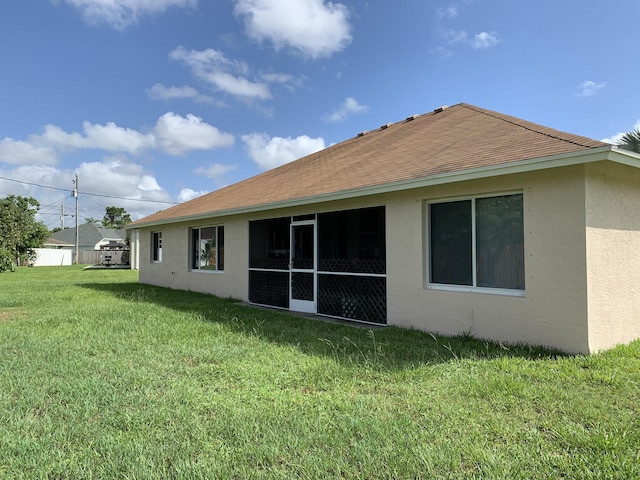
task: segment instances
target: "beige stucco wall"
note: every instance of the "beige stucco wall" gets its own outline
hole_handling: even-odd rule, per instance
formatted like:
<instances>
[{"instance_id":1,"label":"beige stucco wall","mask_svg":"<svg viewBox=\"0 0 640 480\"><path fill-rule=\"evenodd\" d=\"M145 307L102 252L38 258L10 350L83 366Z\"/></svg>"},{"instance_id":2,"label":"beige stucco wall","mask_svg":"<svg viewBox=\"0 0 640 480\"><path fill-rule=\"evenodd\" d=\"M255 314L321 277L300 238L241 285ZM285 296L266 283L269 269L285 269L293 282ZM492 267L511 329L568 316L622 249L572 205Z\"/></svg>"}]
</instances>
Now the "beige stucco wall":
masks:
<instances>
[{"instance_id":1,"label":"beige stucco wall","mask_svg":"<svg viewBox=\"0 0 640 480\"><path fill-rule=\"evenodd\" d=\"M609 162L588 165L586 169L586 235L588 280L589 346L591 351L598 351L640 337L640 172L634 168Z\"/></svg>"},{"instance_id":2,"label":"beige stucco wall","mask_svg":"<svg viewBox=\"0 0 640 480\"><path fill-rule=\"evenodd\" d=\"M177 289L181 289L214 294L220 297L247 298L248 240L248 225L246 217L238 216L205 221L187 222L150 228L140 229L139 238L139 247L140 263L139 282L152 284ZM189 271L189 228L209 225L225 225L225 272ZM151 262L151 234L155 231L162 231L163 253L162 262L157 263Z\"/></svg>"},{"instance_id":3,"label":"beige stucco wall","mask_svg":"<svg viewBox=\"0 0 640 480\"><path fill-rule=\"evenodd\" d=\"M391 324L448 334L469 333L473 336L503 341L546 345L572 352L588 351L584 218L584 171L582 166L577 166L434 187L406 193L387 204L387 219L388 317ZM426 239L425 203L429 200L516 191L521 190L524 196L525 260L526 283L524 297L433 289L428 285Z\"/></svg>"}]
</instances>

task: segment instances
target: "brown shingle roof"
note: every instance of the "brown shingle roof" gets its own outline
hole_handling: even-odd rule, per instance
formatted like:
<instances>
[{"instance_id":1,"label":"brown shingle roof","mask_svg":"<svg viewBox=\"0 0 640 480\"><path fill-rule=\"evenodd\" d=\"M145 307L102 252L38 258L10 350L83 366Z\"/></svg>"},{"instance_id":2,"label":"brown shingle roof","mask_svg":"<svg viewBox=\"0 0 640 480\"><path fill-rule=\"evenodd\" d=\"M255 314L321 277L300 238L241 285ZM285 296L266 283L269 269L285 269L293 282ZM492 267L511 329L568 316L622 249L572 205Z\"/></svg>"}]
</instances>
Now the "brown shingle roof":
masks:
<instances>
[{"instance_id":1,"label":"brown shingle roof","mask_svg":"<svg viewBox=\"0 0 640 480\"><path fill-rule=\"evenodd\" d=\"M552 129L523 120L466 104L459 104L448 108L401 121L347 140L288 164L159 212L130 224L134 226L150 223L160 223L207 214L212 214L325 195L351 190L478 168L608 146L602 142Z\"/></svg>"}]
</instances>

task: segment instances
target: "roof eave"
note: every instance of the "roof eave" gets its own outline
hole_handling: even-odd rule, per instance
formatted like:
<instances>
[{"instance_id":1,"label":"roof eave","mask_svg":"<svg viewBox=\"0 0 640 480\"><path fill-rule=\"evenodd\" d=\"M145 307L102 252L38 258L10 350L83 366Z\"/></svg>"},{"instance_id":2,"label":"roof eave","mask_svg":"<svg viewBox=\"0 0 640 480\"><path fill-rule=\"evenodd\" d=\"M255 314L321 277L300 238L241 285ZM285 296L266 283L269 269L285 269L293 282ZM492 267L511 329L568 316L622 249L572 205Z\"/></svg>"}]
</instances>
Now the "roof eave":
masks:
<instances>
[{"instance_id":1,"label":"roof eave","mask_svg":"<svg viewBox=\"0 0 640 480\"><path fill-rule=\"evenodd\" d=\"M359 188L295 199L205 213L169 219L138 223L126 229L146 228L180 222L188 222L234 215L253 213L269 210L286 208L374 195L457 182L473 180L505 175L521 173L608 160L634 167L640 168L640 155L611 145L574 152L534 158L497 165L444 173L431 176Z\"/></svg>"}]
</instances>

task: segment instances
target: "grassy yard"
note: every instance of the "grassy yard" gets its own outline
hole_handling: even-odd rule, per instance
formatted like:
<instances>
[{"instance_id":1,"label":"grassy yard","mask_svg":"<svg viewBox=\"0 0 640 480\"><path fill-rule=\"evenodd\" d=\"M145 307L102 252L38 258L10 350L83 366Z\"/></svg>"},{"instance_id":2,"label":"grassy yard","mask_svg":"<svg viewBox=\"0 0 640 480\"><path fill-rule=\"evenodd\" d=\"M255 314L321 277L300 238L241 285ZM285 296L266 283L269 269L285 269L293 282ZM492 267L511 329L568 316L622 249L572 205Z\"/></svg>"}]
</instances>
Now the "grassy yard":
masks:
<instances>
[{"instance_id":1,"label":"grassy yard","mask_svg":"<svg viewBox=\"0 0 640 480\"><path fill-rule=\"evenodd\" d=\"M309 478L418 478L565 479L640 478L640 342L591 357L566 356L535 348L506 346L460 337L450 338L391 328L371 330L310 320L236 305L231 300L137 284L137 273L124 270L83 270L77 267L36 267L0 274L0 478L151 478Z\"/></svg>"}]
</instances>

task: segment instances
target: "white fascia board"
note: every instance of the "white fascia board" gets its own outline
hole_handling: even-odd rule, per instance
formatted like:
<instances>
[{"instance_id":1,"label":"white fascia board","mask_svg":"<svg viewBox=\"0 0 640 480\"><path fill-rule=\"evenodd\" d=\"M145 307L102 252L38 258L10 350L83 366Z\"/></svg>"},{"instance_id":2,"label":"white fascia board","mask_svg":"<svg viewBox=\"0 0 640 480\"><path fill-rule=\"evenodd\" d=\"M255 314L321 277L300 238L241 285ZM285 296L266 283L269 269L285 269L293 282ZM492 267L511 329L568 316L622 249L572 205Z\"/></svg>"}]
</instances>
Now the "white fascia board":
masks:
<instances>
[{"instance_id":1,"label":"white fascia board","mask_svg":"<svg viewBox=\"0 0 640 480\"><path fill-rule=\"evenodd\" d=\"M542 157L491 166L446 173L425 177L371 186L302 198L206 213L184 217L141 224L137 224L134 228L142 228L201 220L287 208L388 193L450 183L473 180L505 175L530 172L553 168L583 164L602 161L612 161L640 168L640 155L621 149L612 145L575 152Z\"/></svg>"},{"instance_id":2,"label":"white fascia board","mask_svg":"<svg viewBox=\"0 0 640 480\"><path fill-rule=\"evenodd\" d=\"M640 168L640 154L632 151L615 146L613 146L611 150L611 154L609 160L629 166Z\"/></svg>"}]
</instances>

